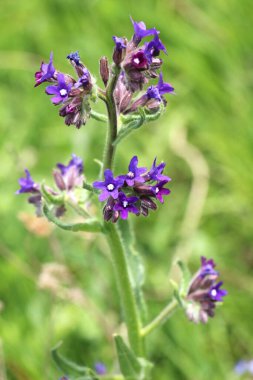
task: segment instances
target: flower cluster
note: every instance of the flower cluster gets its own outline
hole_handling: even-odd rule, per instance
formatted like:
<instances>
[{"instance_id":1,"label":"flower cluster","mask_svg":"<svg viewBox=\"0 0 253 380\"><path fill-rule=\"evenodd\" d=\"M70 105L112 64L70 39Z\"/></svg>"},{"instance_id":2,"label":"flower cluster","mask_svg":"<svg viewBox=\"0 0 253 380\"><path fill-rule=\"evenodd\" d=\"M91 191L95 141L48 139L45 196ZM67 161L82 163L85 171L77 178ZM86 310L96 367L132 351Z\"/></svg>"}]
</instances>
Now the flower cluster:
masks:
<instances>
[{"instance_id":1,"label":"flower cluster","mask_svg":"<svg viewBox=\"0 0 253 380\"><path fill-rule=\"evenodd\" d=\"M216 265L213 260L207 260L204 256L201 259L201 267L195 275L190 283L186 299L188 300L186 311L188 318L196 323L200 322L205 323L208 321L208 317L213 317L214 315L216 304L223 301L223 297L227 295L227 291L221 288L223 282L216 282L220 274L214 269Z\"/></svg>"},{"instance_id":2,"label":"flower cluster","mask_svg":"<svg viewBox=\"0 0 253 380\"><path fill-rule=\"evenodd\" d=\"M120 65L122 70L115 92L115 99L120 112L125 113L135 112L138 108L146 106L149 110L154 110L159 107L161 102L166 103L164 96L167 93L174 93L174 89L172 85L163 81L162 73L158 74L158 70L161 68L163 61L159 56L161 51L167 54L166 49L159 37L160 32L154 28L148 29L143 22L136 22L132 20L134 30L134 34L129 43L126 38L113 37L115 44L114 54L113 56L115 64ZM142 90L144 85L148 84L149 80L159 77L158 84L149 86L144 94L137 99L133 99L134 93ZM147 42L140 46L139 45L145 37L152 37L151 41Z\"/></svg>"},{"instance_id":3,"label":"flower cluster","mask_svg":"<svg viewBox=\"0 0 253 380\"><path fill-rule=\"evenodd\" d=\"M171 191L164 187L171 179L168 177L162 174L165 167L165 163L156 164L156 158L154 161L150 170L149 171L144 167L138 167L138 159L136 155L131 160L129 165L127 174L114 177L112 171L108 169L105 170L104 175L105 181L97 181L93 183L93 187L101 192L98 199L102 202L108 200L104 208L104 218L107 222L110 220L115 223L120 217L127 220L129 212L134 214L147 216L150 208L152 210L156 210L157 206L154 201L156 199L162 203L164 202L163 196L168 195Z\"/></svg>"},{"instance_id":4,"label":"flower cluster","mask_svg":"<svg viewBox=\"0 0 253 380\"><path fill-rule=\"evenodd\" d=\"M57 164L57 168L53 172L55 183L58 188L61 192L66 192L71 199L75 202L75 197L74 192L75 188L82 186L84 178L83 174L83 163L82 159L78 157L74 154L72 154L72 158L66 166L60 163ZM20 178L19 181L20 189L16 191L16 194L28 193L32 195L28 198L28 202L34 205L36 209L36 214L41 217L42 211L42 190L40 184L34 182L29 171L25 168L26 178ZM60 201L55 210L56 216L61 216L65 212L64 199L62 199L62 205ZM60 193L46 186L45 189L47 193L53 197L56 197L60 195Z\"/></svg>"},{"instance_id":5,"label":"flower cluster","mask_svg":"<svg viewBox=\"0 0 253 380\"><path fill-rule=\"evenodd\" d=\"M53 63L53 53L51 53L49 63L42 63L39 71L35 73L35 87L36 87L45 82L53 83L45 88L45 93L52 96L51 101L54 105L62 105L59 111L59 115L65 118L65 123L68 125L74 125L78 128L85 124L89 116L90 109L89 100L92 93L92 77L87 69L80 60L78 52L70 53L67 57L77 73L78 80L75 80L72 76L60 72L55 69Z\"/></svg>"}]
</instances>

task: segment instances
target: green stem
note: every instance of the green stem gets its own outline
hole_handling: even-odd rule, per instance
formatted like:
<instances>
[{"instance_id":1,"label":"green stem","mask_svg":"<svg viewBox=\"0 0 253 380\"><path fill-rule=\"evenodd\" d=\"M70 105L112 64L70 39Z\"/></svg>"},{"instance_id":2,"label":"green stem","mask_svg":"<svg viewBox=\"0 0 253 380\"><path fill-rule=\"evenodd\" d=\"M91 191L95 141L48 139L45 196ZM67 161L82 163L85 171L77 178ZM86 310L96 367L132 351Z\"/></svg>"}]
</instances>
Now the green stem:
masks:
<instances>
[{"instance_id":1,"label":"green stem","mask_svg":"<svg viewBox=\"0 0 253 380\"><path fill-rule=\"evenodd\" d=\"M90 116L94 119L98 121L105 122L109 121L108 120L107 116L103 114L97 112L93 110L90 111Z\"/></svg>"},{"instance_id":2,"label":"green stem","mask_svg":"<svg viewBox=\"0 0 253 380\"><path fill-rule=\"evenodd\" d=\"M119 66L114 65L112 69L112 74L106 90L106 101L108 116L108 124L106 142L104 154L103 165L104 170L107 169L111 169L115 152L115 147L113 144L117 136L117 126L118 120L116 106L113 94L116 86L119 75L121 70Z\"/></svg>"},{"instance_id":3,"label":"green stem","mask_svg":"<svg viewBox=\"0 0 253 380\"><path fill-rule=\"evenodd\" d=\"M129 272L126 259L126 254L124 250L122 242L120 238L119 233L115 225L109 222L105 224L106 235L111 251L112 259L115 271L115 274L123 309L125 320L127 326L129 342L132 349L137 356L143 356L144 347L143 346L143 341L140 332L141 327L134 295L130 280Z\"/></svg>"},{"instance_id":4,"label":"green stem","mask_svg":"<svg viewBox=\"0 0 253 380\"><path fill-rule=\"evenodd\" d=\"M151 332L165 322L171 315L176 309L179 305L178 306L178 301L175 299L173 299L160 313L157 317L146 326L145 327L141 329L141 336L144 337L151 333Z\"/></svg>"}]
</instances>

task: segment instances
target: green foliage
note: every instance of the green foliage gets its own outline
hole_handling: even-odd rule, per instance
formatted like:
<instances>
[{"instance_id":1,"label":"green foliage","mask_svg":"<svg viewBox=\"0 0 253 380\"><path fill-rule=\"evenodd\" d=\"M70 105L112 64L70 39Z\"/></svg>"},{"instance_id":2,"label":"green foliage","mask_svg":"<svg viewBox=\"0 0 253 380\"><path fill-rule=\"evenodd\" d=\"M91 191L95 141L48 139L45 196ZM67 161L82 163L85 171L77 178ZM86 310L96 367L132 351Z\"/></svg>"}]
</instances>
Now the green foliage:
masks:
<instances>
[{"instance_id":1,"label":"green foliage","mask_svg":"<svg viewBox=\"0 0 253 380\"><path fill-rule=\"evenodd\" d=\"M84 158L87 183L92 183L100 172L94 157L100 161L106 125L92 118L80 131L65 126L41 88L34 89L34 73L38 68L42 59L47 60L52 49L57 68L71 74L71 69L64 57L71 51L78 50L84 62L95 75L98 71L98 61L101 55L112 55L112 35L131 35L132 31L129 15L159 29L169 52L163 78L172 83L178 95L169 97L167 110L158 121L153 121L124 139L118 151L117 173L126 169L129 158L138 153L141 166L151 165L154 156L167 162L166 173L172 177L171 194L163 208L146 219L132 217L137 234L137 245L142 254L147 273L144 291L147 296L150 319L159 312L170 296L169 270L176 282L179 278L178 269L174 264L178 259L187 261L193 272L199 265L199 256L204 255L214 258L230 293L222 307L217 309L216 317L205 326L196 326L189 323L180 311L159 330L149 337L149 356L157 365L153 372L154 379L200 380L211 377L215 380L234 379L233 368L238 359L252 359L252 310L253 288L252 280L253 256L252 243L253 185L252 168L253 156L252 59L253 37L251 32L253 21L251 0L212 1L196 0L171 1L163 0L130 1L100 0L47 0L19 1L11 0L0 3L0 77L1 159L0 182L1 191L0 204L1 228L0 259L0 297L2 308L0 312L1 338L0 352L1 374L6 372L9 380L38 380L42 378L58 379L61 373L55 369L50 356L50 350L58 340L64 339L63 354L76 362L85 363L91 368L98 359L105 362L112 372L116 367L113 354L112 333L120 322L118 318L118 298L103 236L80 232L67 233L42 222L38 225L32 217L34 210L26 201L26 196L16 196L17 181L27 166L34 179L50 181L52 168L58 162L67 162L72 152ZM44 288L38 280L44 265L58 262L66 269L68 274L58 281L58 287ZM196 148L207 165L208 172L203 171ZM104 113L103 107L96 104L96 111ZM207 182L208 194L204 194L203 187ZM194 194L188 199L195 182ZM201 199L204 207L199 209Z\"/></svg>"}]
</instances>

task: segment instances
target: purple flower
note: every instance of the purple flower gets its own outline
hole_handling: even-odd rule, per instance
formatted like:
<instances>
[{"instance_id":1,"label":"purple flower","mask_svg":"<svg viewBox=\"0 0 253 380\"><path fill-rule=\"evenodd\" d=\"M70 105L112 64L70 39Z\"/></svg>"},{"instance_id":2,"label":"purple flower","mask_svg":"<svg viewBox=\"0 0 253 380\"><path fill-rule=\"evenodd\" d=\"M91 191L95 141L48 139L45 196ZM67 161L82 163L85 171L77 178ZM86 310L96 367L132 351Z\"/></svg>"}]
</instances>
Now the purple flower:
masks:
<instances>
[{"instance_id":1,"label":"purple flower","mask_svg":"<svg viewBox=\"0 0 253 380\"><path fill-rule=\"evenodd\" d=\"M152 186L152 191L153 189L154 194L158 200L162 203L164 203L163 195L169 195L171 191L169 189L162 187L169 181L165 180L160 182L159 182L154 186Z\"/></svg>"},{"instance_id":2,"label":"purple flower","mask_svg":"<svg viewBox=\"0 0 253 380\"><path fill-rule=\"evenodd\" d=\"M165 54L167 54L166 48L165 47L159 38L158 33L156 33L154 39L151 41L147 43L145 43L145 49L144 51L146 55L148 58L149 63L153 62L152 61L152 58L158 56L160 53L160 51L164 51Z\"/></svg>"},{"instance_id":3,"label":"purple flower","mask_svg":"<svg viewBox=\"0 0 253 380\"><path fill-rule=\"evenodd\" d=\"M211 260L207 260L205 257L201 257L201 267L199 276L201 277L205 277L207 275L218 275L218 272L214 270L214 269L216 265L212 259Z\"/></svg>"},{"instance_id":4,"label":"purple flower","mask_svg":"<svg viewBox=\"0 0 253 380\"><path fill-rule=\"evenodd\" d=\"M83 180L83 160L74 154L72 154L72 158L66 166L60 163L57 164L57 167L61 170L59 171L54 171L53 173L56 184L61 191L66 190L70 191L76 187L82 186Z\"/></svg>"},{"instance_id":5,"label":"purple flower","mask_svg":"<svg viewBox=\"0 0 253 380\"><path fill-rule=\"evenodd\" d=\"M152 165L152 167L148 173L147 172L146 180L159 181L167 181L167 182L171 180L168 176L162 175L164 169L166 165L164 162L160 163L157 167L156 164L156 157Z\"/></svg>"},{"instance_id":6,"label":"purple flower","mask_svg":"<svg viewBox=\"0 0 253 380\"><path fill-rule=\"evenodd\" d=\"M57 164L57 166L60 170L62 175L64 175L69 171L71 167L76 167L78 173L81 174L83 171L83 160L79 157L74 154L72 154L72 159L70 160L68 165L66 165L66 166L60 163Z\"/></svg>"},{"instance_id":7,"label":"purple flower","mask_svg":"<svg viewBox=\"0 0 253 380\"><path fill-rule=\"evenodd\" d=\"M136 47L142 39L142 38L159 33L155 28L147 29L145 23L141 21L139 22L135 22L131 17L131 19L134 29L133 42L135 43Z\"/></svg>"},{"instance_id":8,"label":"purple flower","mask_svg":"<svg viewBox=\"0 0 253 380\"><path fill-rule=\"evenodd\" d=\"M50 57L49 63L47 64L43 62L41 64L40 71L36 72L35 75L35 80L36 82L35 87L36 87L42 83L50 80L53 79L55 72L56 71L53 65L53 52L51 52Z\"/></svg>"},{"instance_id":9,"label":"purple flower","mask_svg":"<svg viewBox=\"0 0 253 380\"><path fill-rule=\"evenodd\" d=\"M223 297L228 294L227 290L221 289L223 283L221 282L216 283L219 275L218 272L214 271L215 264L214 264L213 260L208 260L202 256L201 261L201 267L193 277L189 285L187 294L186 299L188 302L186 308L186 312L189 319L197 323L200 322L205 323L208 321L208 317L213 317L215 312L216 302L223 302Z\"/></svg>"},{"instance_id":10,"label":"purple flower","mask_svg":"<svg viewBox=\"0 0 253 380\"><path fill-rule=\"evenodd\" d=\"M139 168L137 167L138 163L138 159L137 156L134 156L131 160L128 169L129 170L127 174L128 175L121 176L121 178L123 178L129 187L130 186L134 186L134 182L138 182L142 183L146 181L142 175L147 172L147 168L143 167Z\"/></svg>"},{"instance_id":11,"label":"purple flower","mask_svg":"<svg viewBox=\"0 0 253 380\"><path fill-rule=\"evenodd\" d=\"M125 39L120 37L114 36L112 38L115 43L116 50L121 51L126 48L126 43Z\"/></svg>"},{"instance_id":12,"label":"purple flower","mask_svg":"<svg viewBox=\"0 0 253 380\"><path fill-rule=\"evenodd\" d=\"M68 99L68 95L72 87L72 83L68 84L65 82L64 74L60 73L57 74L58 85L54 86L53 85L46 87L46 90L45 90L48 95L54 95L53 99L52 97L51 99L52 103L57 105L67 100Z\"/></svg>"},{"instance_id":13,"label":"purple flower","mask_svg":"<svg viewBox=\"0 0 253 380\"><path fill-rule=\"evenodd\" d=\"M155 86L151 86L147 88L146 95L148 99L155 99L159 101L160 103L162 100L162 98L160 94L159 89Z\"/></svg>"},{"instance_id":14,"label":"purple flower","mask_svg":"<svg viewBox=\"0 0 253 380\"><path fill-rule=\"evenodd\" d=\"M26 177L24 178L20 178L19 181L20 189L16 191L16 194L27 193L38 193L39 191L39 185L34 182L31 176L29 171L26 169L25 168Z\"/></svg>"},{"instance_id":15,"label":"purple flower","mask_svg":"<svg viewBox=\"0 0 253 380\"><path fill-rule=\"evenodd\" d=\"M112 171L110 169L106 169L104 172L105 181L97 181L93 183L93 187L98 189L102 191L102 192L99 197L99 201L104 201L111 196L114 200L118 198L119 188L123 185L124 181L124 179L120 177L118 177L114 178L113 175Z\"/></svg>"},{"instance_id":16,"label":"purple flower","mask_svg":"<svg viewBox=\"0 0 253 380\"><path fill-rule=\"evenodd\" d=\"M222 286L223 282L219 282L210 289L209 293L209 297L214 301L221 302L223 301L222 297L226 296L228 292L225 290L219 288Z\"/></svg>"},{"instance_id":17,"label":"purple flower","mask_svg":"<svg viewBox=\"0 0 253 380\"><path fill-rule=\"evenodd\" d=\"M159 76L159 81L157 87L159 91L160 95L163 95L167 93L172 93L174 92L174 88L171 85L171 84L163 82L163 77L161 72Z\"/></svg>"},{"instance_id":18,"label":"purple flower","mask_svg":"<svg viewBox=\"0 0 253 380\"><path fill-rule=\"evenodd\" d=\"M135 206L133 205L138 201L138 197L132 196L134 197L128 197L122 192L120 192L118 196L118 198L117 202L114 207L114 210L119 211L122 219L127 219L128 217L128 213L131 212L135 214L139 214L139 209Z\"/></svg>"},{"instance_id":19,"label":"purple flower","mask_svg":"<svg viewBox=\"0 0 253 380\"><path fill-rule=\"evenodd\" d=\"M106 366L105 367L104 363L100 362L96 362L94 367L97 374L100 375L105 375L107 373Z\"/></svg>"},{"instance_id":20,"label":"purple flower","mask_svg":"<svg viewBox=\"0 0 253 380\"><path fill-rule=\"evenodd\" d=\"M145 51L140 50L132 56L131 62L133 67L140 70L146 70L148 67L148 60L144 52Z\"/></svg>"},{"instance_id":21,"label":"purple flower","mask_svg":"<svg viewBox=\"0 0 253 380\"><path fill-rule=\"evenodd\" d=\"M90 84L90 74L87 68L84 67L83 70L83 74L75 84L74 87L76 88L80 88L78 87L84 86L84 87Z\"/></svg>"},{"instance_id":22,"label":"purple flower","mask_svg":"<svg viewBox=\"0 0 253 380\"><path fill-rule=\"evenodd\" d=\"M70 53L66 58L70 60L75 62L76 65L79 65L80 61L80 58L79 53L77 50L76 52Z\"/></svg>"}]
</instances>

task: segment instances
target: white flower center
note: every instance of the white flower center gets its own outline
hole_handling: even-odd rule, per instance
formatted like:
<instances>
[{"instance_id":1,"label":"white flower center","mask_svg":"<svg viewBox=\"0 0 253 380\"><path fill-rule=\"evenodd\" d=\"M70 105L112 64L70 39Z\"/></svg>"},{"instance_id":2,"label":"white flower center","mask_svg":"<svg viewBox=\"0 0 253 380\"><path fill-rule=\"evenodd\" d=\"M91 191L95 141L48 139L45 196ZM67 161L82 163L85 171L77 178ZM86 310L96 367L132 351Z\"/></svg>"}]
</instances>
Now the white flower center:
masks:
<instances>
[{"instance_id":1,"label":"white flower center","mask_svg":"<svg viewBox=\"0 0 253 380\"><path fill-rule=\"evenodd\" d=\"M125 209L128 205L128 202L127 201L123 201L123 206Z\"/></svg>"},{"instance_id":2,"label":"white flower center","mask_svg":"<svg viewBox=\"0 0 253 380\"><path fill-rule=\"evenodd\" d=\"M129 171L127 175L129 178L134 178L134 173L131 171Z\"/></svg>"},{"instance_id":3,"label":"white flower center","mask_svg":"<svg viewBox=\"0 0 253 380\"><path fill-rule=\"evenodd\" d=\"M107 187L108 192L109 191L113 191L115 187L114 186L113 184L108 184Z\"/></svg>"},{"instance_id":4,"label":"white flower center","mask_svg":"<svg viewBox=\"0 0 253 380\"><path fill-rule=\"evenodd\" d=\"M61 96L65 96L67 94L67 90L66 89L62 89L59 91Z\"/></svg>"},{"instance_id":5,"label":"white flower center","mask_svg":"<svg viewBox=\"0 0 253 380\"><path fill-rule=\"evenodd\" d=\"M137 64L137 65L140 64L140 59L136 57L136 58L133 59L133 62Z\"/></svg>"},{"instance_id":6,"label":"white flower center","mask_svg":"<svg viewBox=\"0 0 253 380\"><path fill-rule=\"evenodd\" d=\"M155 190L156 194L159 192L159 188L157 186Z\"/></svg>"},{"instance_id":7,"label":"white flower center","mask_svg":"<svg viewBox=\"0 0 253 380\"><path fill-rule=\"evenodd\" d=\"M216 297L217 296L217 292L216 289L214 289L211 291L211 295L212 297Z\"/></svg>"}]
</instances>

